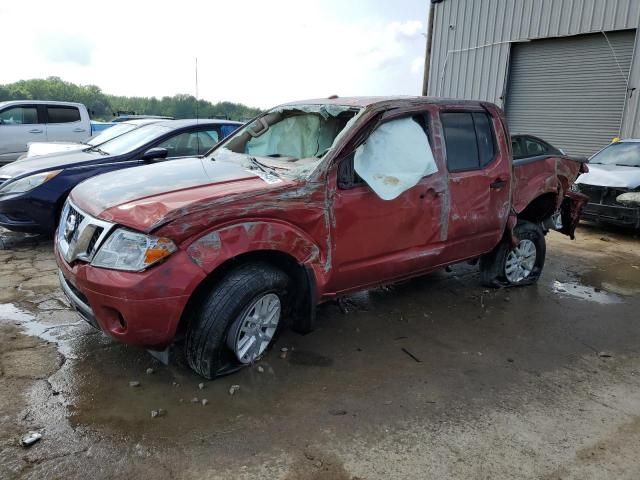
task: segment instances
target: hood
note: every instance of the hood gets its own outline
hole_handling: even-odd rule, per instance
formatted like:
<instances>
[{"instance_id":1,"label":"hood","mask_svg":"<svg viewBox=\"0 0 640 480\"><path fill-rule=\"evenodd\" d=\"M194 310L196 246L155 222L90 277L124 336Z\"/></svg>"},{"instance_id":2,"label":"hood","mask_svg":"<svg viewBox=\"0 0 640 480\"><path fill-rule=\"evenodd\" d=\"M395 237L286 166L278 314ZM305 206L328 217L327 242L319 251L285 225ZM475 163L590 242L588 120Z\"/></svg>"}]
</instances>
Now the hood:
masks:
<instances>
[{"instance_id":1,"label":"hood","mask_svg":"<svg viewBox=\"0 0 640 480\"><path fill-rule=\"evenodd\" d=\"M615 165L588 164L589 172L579 176L575 183L592 185L597 186L634 189L640 187L640 167L619 166Z\"/></svg>"},{"instance_id":2,"label":"hood","mask_svg":"<svg viewBox=\"0 0 640 480\"><path fill-rule=\"evenodd\" d=\"M87 145L82 143L64 142L32 142L28 144L27 158L33 157L74 150L81 150L87 147Z\"/></svg>"},{"instance_id":3,"label":"hood","mask_svg":"<svg viewBox=\"0 0 640 480\"><path fill-rule=\"evenodd\" d=\"M108 157L96 152L89 152L88 151L71 151L22 159L8 164L0 169L0 176L15 177L25 174L33 174L45 171L66 168L89 162L112 159L114 157Z\"/></svg>"},{"instance_id":4,"label":"hood","mask_svg":"<svg viewBox=\"0 0 640 480\"><path fill-rule=\"evenodd\" d=\"M273 184L269 183L237 163L211 160L206 158L191 158L164 162L111 172L88 179L77 186L71 193L71 198L78 207L91 215L143 231L150 231L163 222L169 214L183 207L209 199L231 194L258 191L281 186L289 182L283 181Z\"/></svg>"}]
</instances>

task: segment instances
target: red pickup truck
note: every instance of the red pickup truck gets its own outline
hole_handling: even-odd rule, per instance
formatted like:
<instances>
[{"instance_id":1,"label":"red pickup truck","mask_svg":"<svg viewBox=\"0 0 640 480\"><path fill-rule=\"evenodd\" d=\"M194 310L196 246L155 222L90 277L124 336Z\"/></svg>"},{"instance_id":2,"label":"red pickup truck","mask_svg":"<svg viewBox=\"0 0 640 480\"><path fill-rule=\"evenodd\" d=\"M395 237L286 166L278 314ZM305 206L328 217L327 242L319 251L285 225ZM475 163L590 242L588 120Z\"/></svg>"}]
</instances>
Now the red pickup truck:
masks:
<instances>
[{"instance_id":1,"label":"red pickup truck","mask_svg":"<svg viewBox=\"0 0 640 480\"><path fill-rule=\"evenodd\" d=\"M569 188L584 166L568 157L549 156L513 162L508 130L501 110L491 103L427 98L335 98L282 105L255 119L203 157L150 165L91 178L74 189L62 213L55 244L61 284L71 303L88 322L121 341L163 352L179 338L191 367L207 379L257 361L269 346L277 330L287 323L303 333L313 328L316 305L344 294L398 281L463 261L479 261L482 282L495 287L533 283L540 277L545 259L545 233L552 228L572 236L586 198Z\"/></svg>"}]
</instances>

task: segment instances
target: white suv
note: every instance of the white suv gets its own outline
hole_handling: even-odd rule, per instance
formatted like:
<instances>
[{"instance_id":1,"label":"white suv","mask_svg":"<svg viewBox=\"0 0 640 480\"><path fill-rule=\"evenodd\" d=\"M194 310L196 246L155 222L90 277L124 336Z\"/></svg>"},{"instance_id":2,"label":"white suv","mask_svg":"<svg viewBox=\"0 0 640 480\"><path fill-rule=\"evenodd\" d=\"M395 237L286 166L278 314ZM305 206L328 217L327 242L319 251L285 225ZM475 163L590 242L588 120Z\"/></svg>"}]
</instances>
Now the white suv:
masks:
<instances>
[{"instance_id":1,"label":"white suv","mask_svg":"<svg viewBox=\"0 0 640 480\"><path fill-rule=\"evenodd\" d=\"M14 101L0 102L0 164L9 162L16 159L27 151L27 144L31 142L54 141L71 141L78 142L87 139L91 134L91 126L88 111L84 105L77 103L46 101L25 100L23 101Z\"/></svg>"}]
</instances>

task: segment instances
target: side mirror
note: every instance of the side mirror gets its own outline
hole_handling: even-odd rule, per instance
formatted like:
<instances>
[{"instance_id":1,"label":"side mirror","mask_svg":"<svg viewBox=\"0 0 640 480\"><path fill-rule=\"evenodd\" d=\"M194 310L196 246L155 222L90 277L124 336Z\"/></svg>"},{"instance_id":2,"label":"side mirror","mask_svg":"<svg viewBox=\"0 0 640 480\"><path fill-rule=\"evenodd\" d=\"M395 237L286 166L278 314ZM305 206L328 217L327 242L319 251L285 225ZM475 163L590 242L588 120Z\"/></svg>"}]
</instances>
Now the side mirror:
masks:
<instances>
[{"instance_id":1,"label":"side mirror","mask_svg":"<svg viewBox=\"0 0 640 480\"><path fill-rule=\"evenodd\" d=\"M161 148L155 147L157 148L152 148L143 153L140 160L149 161L158 160L162 159L166 159L168 155L168 150L165 148Z\"/></svg>"}]
</instances>

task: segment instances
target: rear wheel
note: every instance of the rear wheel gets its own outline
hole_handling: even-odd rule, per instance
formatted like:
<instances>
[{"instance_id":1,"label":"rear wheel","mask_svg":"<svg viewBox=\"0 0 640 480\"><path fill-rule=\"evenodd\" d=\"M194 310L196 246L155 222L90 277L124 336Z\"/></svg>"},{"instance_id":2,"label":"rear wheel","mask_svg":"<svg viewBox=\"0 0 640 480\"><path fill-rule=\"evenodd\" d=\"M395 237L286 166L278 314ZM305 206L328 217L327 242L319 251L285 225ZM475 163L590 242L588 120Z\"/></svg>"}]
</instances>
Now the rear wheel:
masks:
<instances>
[{"instance_id":1,"label":"rear wheel","mask_svg":"<svg viewBox=\"0 0 640 480\"><path fill-rule=\"evenodd\" d=\"M538 225L525 221L519 221L514 230L514 236L519 240L515 248L508 242L502 242L490 253L482 257L480 262L481 280L484 285L494 287L524 285L534 283L538 280L543 270L546 253L546 245L543 231Z\"/></svg>"},{"instance_id":2,"label":"rear wheel","mask_svg":"<svg viewBox=\"0 0 640 480\"><path fill-rule=\"evenodd\" d=\"M189 366L200 375L209 379L232 372L259 359L271 344L283 321L283 315L288 298L289 278L285 273L265 263L242 265L231 272L217 284L198 310L187 331L185 352Z\"/></svg>"}]
</instances>

